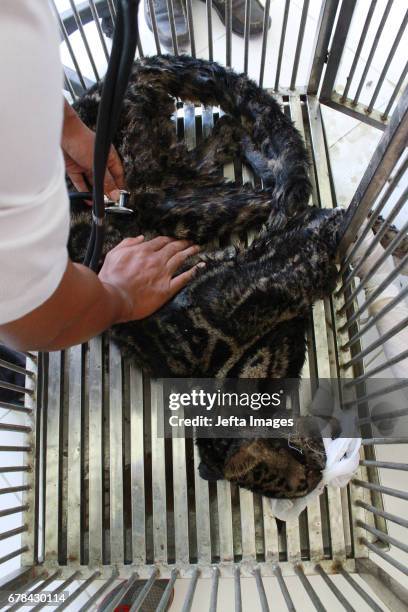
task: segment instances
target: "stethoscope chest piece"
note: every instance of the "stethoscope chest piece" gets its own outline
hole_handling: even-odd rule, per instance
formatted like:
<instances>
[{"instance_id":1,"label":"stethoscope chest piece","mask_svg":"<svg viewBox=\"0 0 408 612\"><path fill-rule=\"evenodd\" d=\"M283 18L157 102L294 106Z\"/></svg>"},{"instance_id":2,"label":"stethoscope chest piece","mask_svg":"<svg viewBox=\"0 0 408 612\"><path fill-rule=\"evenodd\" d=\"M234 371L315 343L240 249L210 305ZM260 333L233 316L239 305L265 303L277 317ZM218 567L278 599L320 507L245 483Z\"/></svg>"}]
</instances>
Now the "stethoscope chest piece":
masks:
<instances>
[{"instance_id":1,"label":"stethoscope chest piece","mask_svg":"<svg viewBox=\"0 0 408 612\"><path fill-rule=\"evenodd\" d=\"M128 202L130 194L128 191L120 190L120 196L118 202L113 202L108 199L109 206L105 206L105 211L109 213L120 214L133 214L134 211L126 206Z\"/></svg>"}]
</instances>

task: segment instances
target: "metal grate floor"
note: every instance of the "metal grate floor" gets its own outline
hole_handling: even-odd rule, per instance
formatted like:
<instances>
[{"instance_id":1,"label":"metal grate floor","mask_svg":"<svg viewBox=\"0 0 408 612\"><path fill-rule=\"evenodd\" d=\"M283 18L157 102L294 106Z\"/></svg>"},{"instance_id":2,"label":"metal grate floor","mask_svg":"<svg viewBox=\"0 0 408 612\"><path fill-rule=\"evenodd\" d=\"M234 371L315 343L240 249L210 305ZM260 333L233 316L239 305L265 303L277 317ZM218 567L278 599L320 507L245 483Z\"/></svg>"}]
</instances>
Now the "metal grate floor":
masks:
<instances>
[{"instance_id":1,"label":"metal grate floor","mask_svg":"<svg viewBox=\"0 0 408 612\"><path fill-rule=\"evenodd\" d=\"M85 574L97 568L108 575L113 565L126 577L135 566L141 577L149 576L153 562L159 568L161 577L167 577L176 565L181 575L190 575L197 563L203 576L212 574L212 563L220 563L221 574L233 575L234 564L240 563L242 575L252 575L254 568L260 567L263 575L274 575L273 564L280 560L283 573L293 573L293 563L302 561L306 572L318 562L330 573L334 560L344 561L352 571L353 541L350 527L348 490L331 489L311 504L297 520L278 525L271 514L267 500L223 481L208 483L199 477L197 453L192 440L157 438L157 418L163 410L158 382L151 380L123 358L107 334L63 353L50 353L45 371L45 407L37 427L38 468L43 480L38 526L39 556L46 568L61 567L86 569ZM331 207L332 200L319 104L312 98L293 96L279 100L305 138L310 151L314 203ZM299 402L301 411L319 377L337 377L330 300L315 305L309 337L309 350ZM193 148L197 140L209 133L220 111L186 106L178 110L176 123L188 146ZM226 176L251 181L249 171L233 161L225 170Z\"/></svg>"}]
</instances>

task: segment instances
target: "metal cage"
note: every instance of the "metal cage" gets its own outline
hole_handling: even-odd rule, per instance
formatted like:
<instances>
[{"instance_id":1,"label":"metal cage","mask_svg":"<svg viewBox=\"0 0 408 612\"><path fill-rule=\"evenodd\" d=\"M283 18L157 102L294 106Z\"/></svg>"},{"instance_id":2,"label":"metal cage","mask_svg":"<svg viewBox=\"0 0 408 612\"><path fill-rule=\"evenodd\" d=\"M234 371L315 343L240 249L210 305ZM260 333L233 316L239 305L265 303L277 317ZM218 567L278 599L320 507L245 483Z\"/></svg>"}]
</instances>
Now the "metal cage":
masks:
<instances>
[{"instance_id":1,"label":"metal cage","mask_svg":"<svg viewBox=\"0 0 408 612\"><path fill-rule=\"evenodd\" d=\"M0 583L0 596L19 590L36 594L69 592L69 598L54 607L59 610L114 610L139 577L147 580L131 609L139 610L159 578L171 579L156 608L165 611L174 585L175 595L171 610L357 610L408 610L406 515L390 511L388 500L408 501L407 461L395 462L390 452L407 448L408 438L373 437L369 427L365 427L359 472L346 489L329 488L298 517L279 530L265 499L223 481L208 483L197 476L197 453L191 440L158 438L156 421L164 414L159 384L122 357L108 334L60 353L22 355L22 366L1 358L0 368L17 376L17 382L0 381L0 389L10 394L0 401L0 522L7 518L9 529L0 528L0 563L6 576ZM384 335L373 335L378 321L407 298L408 289L404 280L408 256L404 254L376 292L397 281L401 291L374 316L366 315L374 295L364 297L364 280L349 263L364 234L348 252L362 222L368 218L366 235L381 213L385 219L372 241L373 248L383 238L385 225L406 210L408 91L402 92L407 70L406 64L390 94L384 94L381 108L375 106L394 58L403 47L407 17L401 16L401 26L392 41L387 60L372 87L367 105L360 100L377 47L382 46L393 1L302 0L299 21L294 23L291 0L280 1L280 21L270 0L265 1L263 35L257 42L249 41L250 0L246 0L246 24L241 68L271 90L304 137L312 162L313 203L324 208L336 206L321 110L322 103L385 130L350 205L341 246L341 282L332 296L316 304L308 337L308 356L299 398L301 411L323 378L343 379L356 390L362 416L370 397L361 390L365 380L408 358L406 350L388 360L382 355L373 368L368 362L384 341L397 336L408 322L401 321ZM105 25L115 19L114 0L69 1L70 9L57 14L61 30L66 92L73 99L103 75L111 43L104 33ZM231 0L225 2L226 35L220 46L213 34L211 0L206 0L204 28L195 23L191 0L185 2L192 56L198 54L198 37L206 42L206 56L232 66ZM208 134L221 110L185 105L176 111L175 124L189 147ZM391 256L406 237L407 223L402 223L385 249L384 259ZM224 172L238 180L253 180L246 168L233 161ZM152 14L151 52L161 51L154 13L154 0L147 0ZM271 41L267 25L269 16L279 21L279 38ZM296 27L296 46L287 49L286 32ZM353 35L358 39L355 53L347 51L347 37ZM100 604L115 584L120 586L113 601ZM390 391L407 388L408 380L396 379ZM7 603L4 598L0 604L17 611L25 602ZM314 39L311 51L304 48L305 35ZM173 54L179 52L172 22ZM170 23L173 18L173 0L167 0ZM345 88L339 88L341 69L346 76ZM317 19L310 20L311 11L317 11ZM139 56L147 52L140 43ZM30 604L36 611L44 604Z\"/></svg>"}]
</instances>

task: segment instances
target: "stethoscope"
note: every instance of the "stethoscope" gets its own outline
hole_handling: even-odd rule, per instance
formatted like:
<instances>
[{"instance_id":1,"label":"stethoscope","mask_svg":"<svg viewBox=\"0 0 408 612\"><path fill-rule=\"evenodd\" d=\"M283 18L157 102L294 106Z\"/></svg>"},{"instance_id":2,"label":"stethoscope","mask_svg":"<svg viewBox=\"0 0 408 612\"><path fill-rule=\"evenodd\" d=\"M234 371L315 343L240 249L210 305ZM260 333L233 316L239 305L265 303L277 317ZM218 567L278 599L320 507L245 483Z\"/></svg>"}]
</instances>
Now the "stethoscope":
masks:
<instances>
[{"instance_id":1,"label":"stethoscope","mask_svg":"<svg viewBox=\"0 0 408 612\"><path fill-rule=\"evenodd\" d=\"M93 191L88 193L70 193L70 200L92 200L92 230L83 264L97 271L103 247L105 224L105 211L112 213L128 214L133 212L127 206L129 195L128 191L121 191L119 201L115 202L106 199L104 195L104 179L110 147L118 124L120 112L135 56L138 39L138 10L139 0L118 0L116 20L111 53L106 74L103 85L97 120L94 151L93 172Z\"/></svg>"}]
</instances>

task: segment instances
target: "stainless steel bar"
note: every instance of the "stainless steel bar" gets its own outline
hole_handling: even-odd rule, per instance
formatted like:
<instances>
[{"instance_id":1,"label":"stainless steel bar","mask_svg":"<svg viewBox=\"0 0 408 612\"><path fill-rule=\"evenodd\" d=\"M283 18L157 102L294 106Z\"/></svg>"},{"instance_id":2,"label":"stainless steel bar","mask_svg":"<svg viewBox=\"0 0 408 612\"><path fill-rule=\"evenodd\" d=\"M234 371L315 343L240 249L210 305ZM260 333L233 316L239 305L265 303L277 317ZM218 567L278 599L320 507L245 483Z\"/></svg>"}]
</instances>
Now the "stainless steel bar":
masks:
<instances>
[{"instance_id":1,"label":"stainless steel bar","mask_svg":"<svg viewBox=\"0 0 408 612\"><path fill-rule=\"evenodd\" d=\"M345 369L359 362L364 357L377 348L383 346L383 343L397 334L403 329L405 328L408 323L408 316L396 325L389 330L381 337L372 343L363 350L358 353L343 366Z\"/></svg>"},{"instance_id":2,"label":"stainless steel bar","mask_svg":"<svg viewBox=\"0 0 408 612\"><path fill-rule=\"evenodd\" d=\"M55 4L55 0L52 0L52 4L59 26L61 33L72 61L80 83L83 88L86 89L86 86L84 78L71 44L66 28L59 14L59 12Z\"/></svg>"},{"instance_id":3,"label":"stainless steel bar","mask_svg":"<svg viewBox=\"0 0 408 612\"><path fill-rule=\"evenodd\" d=\"M326 612L326 608L325 608L313 587L311 586L310 582L305 575L302 568L298 563L294 567L294 571L300 580L311 601L315 607L318 612Z\"/></svg>"},{"instance_id":4,"label":"stainless steel bar","mask_svg":"<svg viewBox=\"0 0 408 612\"><path fill-rule=\"evenodd\" d=\"M67 554L69 560L80 562L81 542L81 427L82 406L81 401L82 349L80 345L72 348L66 353L69 361L68 372L69 379L68 408L68 449L67 492Z\"/></svg>"},{"instance_id":5,"label":"stainless steel bar","mask_svg":"<svg viewBox=\"0 0 408 612\"><path fill-rule=\"evenodd\" d=\"M174 568L171 572L170 579L163 594L157 607L156 612L166 612L169 600L173 590L174 584L177 578L178 570Z\"/></svg>"},{"instance_id":6,"label":"stainless steel bar","mask_svg":"<svg viewBox=\"0 0 408 612\"><path fill-rule=\"evenodd\" d=\"M290 0L285 0L284 12L282 26L280 33L280 41L279 46L277 66L276 70L274 90L277 92L279 88L279 84L283 53L284 46L289 12L290 4Z\"/></svg>"},{"instance_id":7,"label":"stainless steel bar","mask_svg":"<svg viewBox=\"0 0 408 612\"><path fill-rule=\"evenodd\" d=\"M271 505L268 499L262 496L262 509L264 533L265 559L268 562L277 562L279 558L279 552L278 535L276 519L272 513Z\"/></svg>"},{"instance_id":8,"label":"stainless steel bar","mask_svg":"<svg viewBox=\"0 0 408 612\"><path fill-rule=\"evenodd\" d=\"M46 453L45 506L45 536L44 553L47 559L57 562L58 558L60 522L60 503L61 481L59 472L61 459L60 434L62 425L61 418L61 406L62 372L61 353L52 351L49 355L48 376L48 401L46 411L47 426L46 441Z\"/></svg>"},{"instance_id":9,"label":"stainless steel bar","mask_svg":"<svg viewBox=\"0 0 408 612\"><path fill-rule=\"evenodd\" d=\"M383 438L378 437L374 438L362 439L362 444L365 445L373 445L394 444L408 444L408 437L388 438Z\"/></svg>"},{"instance_id":10,"label":"stainless steel bar","mask_svg":"<svg viewBox=\"0 0 408 612\"><path fill-rule=\"evenodd\" d=\"M96 6L94 0L88 0L92 14L101 44L106 60L109 61L109 54L104 37L102 29L100 24L99 17Z\"/></svg>"},{"instance_id":11,"label":"stainless steel bar","mask_svg":"<svg viewBox=\"0 0 408 612\"><path fill-rule=\"evenodd\" d=\"M293 562L300 561L301 555L300 535L299 528L299 521L297 517L296 518L292 518L286 522L286 535L287 555L288 561Z\"/></svg>"},{"instance_id":12,"label":"stainless steel bar","mask_svg":"<svg viewBox=\"0 0 408 612\"><path fill-rule=\"evenodd\" d=\"M8 508L1 510L0 511L0 518L14 514L17 514L25 512L28 510L29 506L28 504L24 504L19 506Z\"/></svg>"},{"instance_id":13,"label":"stainless steel bar","mask_svg":"<svg viewBox=\"0 0 408 612\"><path fill-rule=\"evenodd\" d=\"M139 54L139 57L142 58L144 57L144 54L142 44L140 38L139 38L137 42L137 50Z\"/></svg>"},{"instance_id":14,"label":"stainless steel bar","mask_svg":"<svg viewBox=\"0 0 408 612\"><path fill-rule=\"evenodd\" d=\"M385 495L390 495L390 496L405 500L408 500L408 492L395 489L394 488L386 487L372 483L367 482L359 479L353 479L352 482L354 485L359 486L372 491L377 491Z\"/></svg>"},{"instance_id":15,"label":"stainless steel bar","mask_svg":"<svg viewBox=\"0 0 408 612\"><path fill-rule=\"evenodd\" d=\"M388 303L373 317L362 327L359 330L354 336L352 336L348 342L341 346L341 350L345 350L349 348L354 344L372 327L377 323L379 319L392 310L397 304L408 296L408 285L392 300Z\"/></svg>"},{"instance_id":16,"label":"stainless steel bar","mask_svg":"<svg viewBox=\"0 0 408 612\"><path fill-rule=\"evenodd\" d=\"M53 582L58 579L61 573L60 569L44 579L37 587L29 592L33 595L36 595L40 593L44 590ZM24 606L24 603L18 602L11 606L8 610L8 612L14 612Z\"/></svg>"},{"instance_id":17,"label":"stainless steel bar","mask_svg":"<svg viewBox=\"0 0 408 612\"><path fill-rule=\"evenodd\" d=\"M373 591L376 596L384 603L387 609L392 610L403 610L407 607L406 603L408 600L408 590L400 581L393 577L377 563L367 557L360 557L355 559L355 567L356 571L366 583Z\"/></svg>"},{"instance_id":18,"label":"stainless steel bar","mask_svg":"<svg viewBox=\"0 0 408 612\"><path fill-rule=\"evenodd\" d=\"M304 0L298 34L293 67L290 84L290 88L292 91L295 90L300 56L302 48L305 30L309 7L309 0Z\"/></svg>"},{"instance_id":19,"label":"stainless steel bar","mask_svg":"<svg viewBox=\"0 0 408 612\"><path fill-rule=\"evenodd\" d=\"M31 389L3 381L0 381L0 388L6 389L12 391L14 391L18 393L30 395L33 395L33 391Z\"/></svg>"},{"instance_id":20,"label":"stainless steel bar","mask_svg":"<svg viewBox=\"0 0 408 612\"><path fill-rule=\"evenodd\" d=\"M189 564L189 532L186 528L186 517L188 517L187 480L186 465L186 456L184 430L184 426L180 426L177 433L180 437L173 436L172 441L173 471L174 516L175 542L175 547L176 563L185 564ZM178 413L181 419L184 417L184 412L182 408Z\"/></svg>"},{"instance_id":21,"label":"stainless steel bar","mask_svg":"<svg viewBox=\"0 0 408 612\"><path fill-rule=\"evenodd\" d=\"M150 15L152 24L152 28L156 47L157 54L161 55L161 48L158 31L157 26L156 16L155 15L154 4L153 0L148 0L148 8Z\"/></svg>"},{"instance_id":22,"label":"stainless steel bar","mask_svg":"<svg viewBox=\"0 0 408 612\"><path fill-rule=\"evenodd\" d=\"M343 0L339 13L336 26L331 44L326 68L320 94L320 101L324 102L331 99L335 87L335 83L341 59L348 35L356 4L355 0Z\"/></svg>"},{"instance_id":23,"label":"stainless steel bar","mask_svg":"<svg viewBox=\"0 0 408 612\"><path fill-rule=\"evenodd\" d=\"M261 607L262 612L270 612L270 610L266 596L262 578L259 567L258 567L253 570L256 581L257 588Z\"/></svg>"},{"instance_id":24,"label":"stainless steel bar","mask_svg":"<svg viewBox=\"0 0 408 612\"><path fill-rule=\"evenodd\" d=\"M247 74L248 72L249 44L250 28L251 3L251 0L245 0L245 6L244 29L244 73Z\"/></svg>"},{"instance_id":25,"label":"stainless steel bar","mask_svg":"<svg viewBox=\"0 0 408 612\"><path fill-rule=\"evenodd\" d=\"M255 561L256 557L255 526L254 515L254 500L252 492L241 488L239 488L240 509L242 542L242 555L244 559Z\"/></svg>"},{"instance_id":26,"label":"stainless steel bar","mask_svg":"<svg viewBox=\"0 0 408 612\"><path fill-rule=\"evenodd\" d=\"M387 106L382 115L382 119L387 120L389 113L396 98L405 80L405 78L408 72L408 61L404 68L396 85L387 105Z\"/></svg>"},{"instance_id":27,"label":"stainless steel bar","mask_svg":"<svg viewBox=\"0 0 408 612\"><path fill-rule=\"evenodd\" d=\"M408 381L405 379L400 379L401 381L372 393L362 396L354 400L347 401L342 403L342 407L346 407L363 404L372 399L384 396L395 391L402 389L408 386Z\"/></svg>"},{"instance_id":28,"label":"stainless steel bar","mask_svg":"<svg viewBox=\"0 0 408 612\"><path fill-rule=\"evenodd\" d=\"M360 460L360 464L369 467L375 467L379 468L399 470L404 471L408 471L408 463L400 463L383 461L371 460Z\"/></svg>"},{"instance_id":29,"label":"stainless steel bar","mask_svg":"<svg viewBox=\"0 0 408 612\"><path fill-rule=\"evenodd\" d=\"M76 571L65 580L56 588L51 592L52 595L56 595L60 593L65 591L70 584L81 577L81 571ZM47 604L43 603L40 603L31 608L31 612L36 612L47 606Z\"/></svg>"},{"instance_id":30,"label":"stainless steel bar","mask_svg":"<svg viewBox=\"0 0 408 612\"><path fill-rule=\"evenodd\" d=\"M138 612L154 584L155 581L158 574L157 568L154 568L149 578L145 584L140 591L137 597L130 608L130 612Z\"/></svg>"},{"instance_id":31,"label":"stainless steel bar","mask_svg":"<svg viewBox=\"0 0 408 612\"><path fill-rule=\"evenodd\" d=\"M25 368L9 362L3 359L0 359L0 368L5 368L12 371L22 374L31 378L35 378L33 372Z\"/></svg>"},{"instance_id":32,"label":"stainless steel bar","mask_svg":"<svg viewBox=\"0 0 408 612\"><path fill-rule=\"evenodd\" d=\"M195 109L194 104L189 103L184 106L184 143L189 151L196 147L196 141L195 118Z\"/></svg>"},{"instance_id":33,"label":"stainless steel bar","mask_svg":"<svg viewBox=\"0 0 408 612\"><path fill-rule=\"evenodd\" d=\"M128 593L135 583L139 578L138 574L133 571L129 578L125 581L123 581L122 585L112 600L103 608L103 612L114 612L121 602L124 596Z\"/></svg>"},{"instance_id":34,"label":"stainless steel bar","mask_svg":"<svg viewBox=\"0 0 408 612\"><path fill-rule=\"evenodd\" d=\"M110 562L115 565L124 562L124 529L123 506L123 454L117 450L123 448L123 409L122 386L122 363L120 349L111 341L109 347L109 419L110 489Z\"/></svg>"},{"instance_id":35,"label":"stainless steel bar","mask_svg":"<svg viewBox=\"0 0 408 612\"><path fill-rule=\"evenodd\" d=\"M324 581L325 583L347 612L356 612L355 608L352 607L346 598L330 577L329 577L320 564L315 565L315 569Z\"/></svg>"},{"instance_id":36,"label":"stainless steel bar","mask_svg":"<svg viewBox=\"0 0 408 612\"><path fill-rule=\"evenodd\" d=\"M167 545L166 494L165 459L165 455L164 438L158 435L159 427L164 427L164 412L162 386L155 380L151 380L151 443L152 467L153 527L154 525L153 534L154 558L156 562L167 562Z\"/></svg>"},{"instance_id":37,"label":"stainless steel bar","mask_svg":"<svg viewBox=\"0 0 408 612\"><path fill-rule=\"evenodd\" d=\"M347 210L344 222L339 250L340 255L344 256L348 247L355 238L372 205L376 200L401 155L405 149L408 136L408 86L401 97L386 129L364 174Z\"/></svg>"},{"instance_id":38,"label":"stainless steel bar","mask_svg":"<svg viewBox=\"0 0 408 612\"><path fill-rule=\"evenodd\" d=\"M378 232L375 234L369 247L360 260L348 276L341 289L342 292L349 287L350 284L356 276L361 267L375 247L379 244L382 237L383 237L392 221L402 209L406 203L408 198L408 187L404 191L394 207L390 216L382 224ZM365 274L360 280L360 282L347 298L344 305L339 311L340 315L347 309L366 283L379 268L383 264L386 259L404 239L408 228L408 222L406 222L375 263L370 269L369 273Z\"/></svg>"},{"instance_id":39,"label":"stainless steel bar","mask_svg":"<svg viewBox=\"0 0 408 612\"><path fill-rule=\"evenodd\" d=\"M407 156L394 176L390 177L388 186L384 194L373 211L370 217L365 220L365 225L363 230L353 244L341 265L340 272L342 276L345 272L352 258L375 223L378 216L382 211L396 187L405 173L408 167L408 156ZM342 292L341 288L337 293L339 296ZM390 221L387 218L387 226Z\"/></svg>"},{"instance_id":40,"label":"stainless steel bar","mask_svg":"<svg viewBox=\"0 0 408 612\"><path fill-rule=\"evenodd\" d=\"M386 420L399 418L403 416L408 416L408 407L405 407L401 409L387 411L386 414L381 414L379 413L359 418L356 422L359 426L360 425L382 421L386 418Z\"/></svg>"},{"instance_id":41,"label":"stainless steel bar","mask_svg":"<svg viewBox=\"0 0 408 612\"><path fill-rule=\"evenodd\" d=\"M29 530L27 525L22 525L22 526L9 530L5 532L0 532L0 541L13 537Z\"/></svg>"},{"instance_id":42,"label":"stainless steel bar","mask_svg":"<svg viewBox=\"0 0 408 612\"><path fill-rule=\"evenodd\" d=\"M390 555L384 552L382 549L371 543L364 538L362 538L363 543L367 546L368 549L377 554L391 565L403 573L403 574L408 575L408 568ZM378 609L381 610L381 608Z\"/></svg>"},{"instance_id":43,"label":"stainless steel bar","mask_svg":"<svg viewBox=\"0 0 408 612\"><path fill-rule=\"evenodd\" d=\"M83 582L62 604L56 608L57 611L61 611L68 608L72 604L94 581L97 578L101 575L100 571L96 570L85 580Z\"/></svg>"},{"instance_id":44,"label":"stainless steel bar","mask_svg":"<svg viewBox=\"0 0 408 612\"><path fill-rule=\"evenodd\" d=\"M357 500L354 504L370 512L376 516L379 516L387 520L395 523L403 527L408 528L408 520L395 515L380 509L376 507L361 500Z\"/></svg>"},{"instance_id":45,"label":"stainless steel bar","mask_svg":"<svg viewBox=\"0 0 408 612\"><path fill-rule=\"evenodd\" d=\"M30 414L32 413L32 409L28 407L23 405L0 401L0 408L4 408L4 409L23 413Z\"/></svg>"},{"instance_id":46,"label":"stainless steel bar","mask_svg":"<svg viewBox=\"0 0 408 612\"><path fill-rule=\"evenodd\" d=\"M210 599L210 603L209 612L216 612L217 610L218 588L220 571L218 567L213 567L212 581Z\"/></svg>"},{"instance_id":47,"label":"stainless steel bar","mask_svg":"<svg viewBox=\"0 0 408 612\"><path fill-rule=\"evenodd\" d=\"M344 102L347 97L361 53L362 48L364 44L371 21L377 2L377 0L371 0L369 8L363 27L357 47L349 73L346 80L346 85L343 93L341 99Z\"/></svg>"},{"instance_id":48,"label":"stainless steel bar","mask_svg":"<svg viewBox=\"0 0 408 612\"><path fill-rule=\"evenodd\" d=\"M25 552L28 551L28 546L24 546L24 547L18 549L11 552L4 556L0 557L0 565L14 558L19 556Z\"/></svg>"},{"instance_id":49,"label":"stainless steel bar","mask_svg":"<svg viewBox=\"0 0 408 612\"><path fill-rule=\"evenodd\" d=\"M340 329L340 331L344 331L350 327L354 322L358 320L361 315L368 307L401 272L404 268L408 261L408 253L400 261L400 262L394 269L378 286L363 303L358 309L347 321Z\"/></svg>"},{"instance_id":50,"label":"stainless steel bar","mask_svg":"<svg viewBox=\"0 0 408 612\"><path fill-rule=\"evenodd\" d=\"M175 23L174 15L173 2L172 0L166 0L170 26L172 40L173 54L177 57L179 53L178 50L177 37Z\"/></svg>"},{"instance_id":51,"label":"stainless steel bar","mask_svg":"<svg viewBox=\"0 0 408 612\"><path fill-rule=\"evenodd\" d=\"M241 589L240 572L240 568L237 564L234 568L234 591L235 609L234 607L235 612L242 612L242 598Z\"/></svg>"},{"instance_id":52,"label":"stainless steel bar","mask_svg":"<svg viewBox=\"0 0 408 612\"><path fill-rule=\"evenodd\" d=\"M219 527L220 549L220 555L221 561L232 561L234 557L233 544L232 510L231 501L231 489L230 482L225 480L217 480L217 496Z\"/></svg>"},{"instance_id":53,"label":"stainless steel bar","mask_svg":"<svg viewBox=\"0 0 408 612\"><path fill-rule=\"evenodd\" d=\"M28 485L23 485L19 486L14 486L10 487L0 488L0 495L11 493L16 493L30 490L32 486Z\"/></svg>"},{"instance_id":54,"label":"stainless steel bar","mask_svg":"<svg viewBox=\"0 0 408 612\"><path fill-rule=\"evenodd\" d=\"M312 63L307 91L308 95L316 95L318 91L323 71L328 55L329 44L337 11L339 0L323 0L316 30L316 37L313 46L314 51L312 54L313 59Z\"/></svg>"},{"instance_id":55,"label":"stainless steel bar","mask_svg":"<svg viewBox=\"0 0 408 612\"><path fill-rule=\"evenodd\" d=\"M385 78L390 65L393 59L398 46L404 33L406 26L408 22L408 9L405 14L404 18L399 28L384 66L379 78L371 99L366 111L367 113L371 112L373 108Z\"/></svg>"},{"instance_id":56,"label":"stainless steel bar","mask_svg":"<svg viewBox=\"0 0 408 612\"><path fill-rule=\"evenodd\" d=\"M213 62L213 46L212 23L212 0L206 0L207 25L208 34L208 38L209 60Z\"/></svg>"},{"instance_id":57,"label":"stainless steel bar","mask_svg":"<svg viewBox=\"0 0 408 612\"><path fill-rule=\"evenodd\" d=\"M261 57L260 73L259 80L259 86L263 87L265 64L267 44L269 28L269 20L270 6L271 0L266 0L264 9L263 24L262 42Z\"/></svg>"},{"instance_id":58,"label":"stainless steel bar","mask_svg":"<svg viewBox=\"0 0 408 612\"><path fill-rule=\"evenodd\" d=\"M367 59L365 63L364 69L359 82L353 101L353 105L357 105L358 101L370 67L382 33L384 27L393 4L393 0L388 0L388 1L383 14L375 35L374 40Z\"/></svg>"},{"instance_id":59,"label":"stainless steel bar","mask_svg":"<svg viewBox=\"0 0 408 612\"><path fill-rule=\"evenodd\" d=\"M7 597L10 592L15 592L23 590L27 592L47 576L46 572L38 575L33 575L33 566L28 566L26 567L22 567L12 572L8 572L6 577L0 580L0 608L4 605L7 600ZM8 610L12 609L12 605Z\"/></svg>"},{"instance_id":60,"label":"stainless steel bar","mask_svg":"<svg viewBox=\"0 0 408 612\"><path fill-rule=\"evenodd\" d=\"M115 24L116 14L116 8L115 8L113 0L107 0L109 11L112 20Z\"/></svg>"},{"instance_id":61,"label":"stainless steel bar","mask_svg":"<svg viewBox=\"0 0 408 612\"><path fill-rule=\"evenodd\" d=\"M31 471L31 470L30 466L23 465L21 466L8 466L0 467L0 473L7 473L26 472Z\"/></svg>"},{"instance_id":62,"label":"stainless steel bar","mask_svg":"<svg viewBox=\"0 0 408 612\"><path fill-rule=\"evenodd\" d=\"M186 0L187 14L187 20L189 32L190 46L190 53L193 58L195 58L196 54L195 37L194 32L193 13L191 0Z\"/></svg>"},{"instance_id":63,"label":"stainless steel bar","mask_svg":"<svg viewBox=\"0 0 408 612\"><path fill-rule=\"evenodd\" d=\"M198 558L201 563L208 564L211 562L211 543L210 520L209 495L208 483L199 476L198 468L200 461L197 447L194 443L194 474L195 496L195 505L197 532L197 548Z\"/></svg>"},{"instance_id":64,"label":"stainless steel bar","mask_svg":"<svg viewBox=\"0 0 408 612\"><path fill-rule=\"evenodd\" d=\"M344 578L360 596L374 612L385 612L377 604L367 592L362 588L348 572L343 569L345 568L340 567L339 571Z\"/></svg>"},{"instance_id":65,"label":"stainless steel bar","mask_svg":"<svg viewBox=\"0 0 408 612\"><path fill-rule=\"evenodd\" d=\"M16 424L0 423L0 431L7 431L19 433L30 433L32 428L28 426L24 426Z\"/></svg>"},{"instance_id":66,"label":"stainless steel bar","mask_svg":"<svg viewBox=\"0 0 408 612\"><path fill-rule=\"evenodd\" d=\"M282 572L280 567L277 563L273 568L274 573L277 579L282 595L284 599L289 612L296 612L296 609L294 605L283 577Z\"/></svg>"},{"instance_id":67,"label":"stainless steel bar","mask_svg":"<svg viewBox=\"0 0 408 612\"><path fill-rule=\"evenodd\" d=\"M82 23L81 19L79 14L74 0L69 0L76 24L79 32L87 54L96 80L97 81L101 80L92 54Z\"/></svg>"},{"instance_id":68,"label":"stainless steel bar","mask_svg":"<svg viewBox=\"0 0 408 612\"><path fill-rule=\"evenodd\" d=\"M226 66L231 68L232 44L232 0L225 0L225 16L226 38Z\"/></svg>"},{"instance_id":69,"label":"stainless steel bar","mask_svg":"<svg viewBox=\"0 0 408 612\"><path fill-rule=\"evenodd\" d=\"M406 553L408 552L408 545L407 545L393 537L375 528L360 520L357 520L357 525L370 533L382 541L386 542L391 545Z\"/></svg>"},{"instance_id":70,"label":"stainless steel bar","mask_svg":"<svg viewBox=\"0 0 408 612\"><path fill-rule=\"evenodd\" d=\"M0 446L0 452L29 452L33 451L31 446Z\"/></svg>"},{"instance_id":71,"label":"stainless steel bar","mask_svg":"<svg viewBox=\"0 0 408 612\"><path fill-rule=\"evenodd\" d=\"M351 379L343 386L348 388L356 385L370 378L387 368L398 363L402 360L408 357L408 350L399 354L374 368L366 370L364 374L360 376L355 379Z\"/></svg>"},{"instance_id":72,"label":"stainless steel bar","mask_svg":"<svg viewBox=\"0 0 408 612\"><path fill-rule=\"evenodd\" d=\"M103 563L103 512L102 508L103 480L103 392L102 384L103 370L102 337L96 337L89 342L89 405L88 409L89 415L89 490L89 565L95 565Z\"/></svg>"},{"instance_id":73,"label":"stainless steel bar","mask_svg":"<svg viewBox=\"0 0 408 612\"><path fill-rule=\"evenodd\" d=\"M193 601L196 587L199 574L199 569L195 568L193 572L183 605L181 612L189 612L192 608Z\"/></svg>"},{"instance_id":74,"label":"stainless steel bar","mask_svg":"<svg viewBox=\"0 0 408 612\"><path fill-rule=\"evenodd\" d=\"M108 590L111 586L117 579L117 575L115 572L89 599L77 612L89 612L92 608L93 604L95 604L100 598L104 592Z\"/></svg>"},{"instance_id":75,"label":"stainless steel bar","mask_svg":"<svg viewBox=\"0 0 408 612\"><path fill-rule=\"evenodd\" d=\"M143 376L141 370L130 362L129 367L130 409L130 439L131 447L130 451L131 473L131 484L132 524L132 549L133 563L145 564L146 560L145 505L144 455L143 405Z\"/></svg>"}]
</instances>

